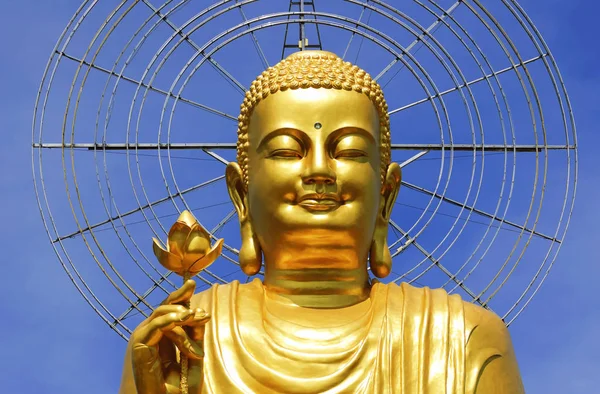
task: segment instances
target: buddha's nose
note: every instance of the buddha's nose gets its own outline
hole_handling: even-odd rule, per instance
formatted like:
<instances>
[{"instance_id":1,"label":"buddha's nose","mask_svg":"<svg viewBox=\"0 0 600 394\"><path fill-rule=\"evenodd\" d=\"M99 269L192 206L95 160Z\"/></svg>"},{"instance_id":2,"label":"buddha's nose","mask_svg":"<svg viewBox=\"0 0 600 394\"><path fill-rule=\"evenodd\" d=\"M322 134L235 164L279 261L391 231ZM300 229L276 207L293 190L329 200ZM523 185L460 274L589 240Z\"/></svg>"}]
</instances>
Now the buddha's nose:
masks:
<instances>
[{"instance_id":1,"label":"buddha's nose","mask_svg":"<svg viewBox=\"0 0 600 394\"><path fill-rule=\"evenodd\" d=\"M302 179L305 184L316 184L333 185L336 181L336 176L329 162L327 153L323 151L314 151L308 158Z\"/></svg>"}]
</instances>

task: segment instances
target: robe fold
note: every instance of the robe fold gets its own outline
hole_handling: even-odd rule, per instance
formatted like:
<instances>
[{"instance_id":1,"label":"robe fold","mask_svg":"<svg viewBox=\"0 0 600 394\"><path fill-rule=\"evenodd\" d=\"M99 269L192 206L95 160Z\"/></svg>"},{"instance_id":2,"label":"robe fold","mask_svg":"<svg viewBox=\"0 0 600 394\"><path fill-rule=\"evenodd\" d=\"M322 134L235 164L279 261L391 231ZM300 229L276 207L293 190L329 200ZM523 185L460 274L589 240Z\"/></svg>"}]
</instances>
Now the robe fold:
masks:
<instances>
[{"instance_id":1,"label":"robe fold","mask_svg":"<svg viewBox=\"0 0 600 394\"><path fill-rule=\"evenodd\" d=\"M280 393L293 394L316 393L384 393L409 394L474 393L481 368L499 352L489 348L471 355L466 349L470 335L475 327L465 327L464 303L458 295L448 295L445 290L413 287L407 284L374 284L368 299L356 305L338 309L318 309L302 308L289 302L286 298L266 292L261 282L257 279L250 283L241 285L237 281L226 285L217 285L193 298L192 305L206 309L212 317L205 329L204 385L201 393L259 393L263 394Z\"/></svg>"}]
</instances>

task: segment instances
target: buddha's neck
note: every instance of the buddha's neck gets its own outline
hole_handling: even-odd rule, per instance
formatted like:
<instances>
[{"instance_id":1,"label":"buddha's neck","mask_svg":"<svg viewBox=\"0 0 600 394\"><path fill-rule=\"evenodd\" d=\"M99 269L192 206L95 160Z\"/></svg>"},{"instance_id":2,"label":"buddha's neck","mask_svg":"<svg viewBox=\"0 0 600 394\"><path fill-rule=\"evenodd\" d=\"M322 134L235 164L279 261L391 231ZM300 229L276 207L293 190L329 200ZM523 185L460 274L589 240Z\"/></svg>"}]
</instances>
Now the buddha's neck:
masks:
<instances>
[{"instance_id":1,"label":"buddha's neck","mask_svg":"<svg viewBox=\"0 0 600 394\"><path fill-rule=\"evenodd\" d=\"M365 267L353 269L333 268L311 268L307 267L287 269L266 265L264 284L268 291L284 296L299 306L313 308L342 308L356 304L368 298L370 289L369 278Z\"/></svg>"}]
</instances>

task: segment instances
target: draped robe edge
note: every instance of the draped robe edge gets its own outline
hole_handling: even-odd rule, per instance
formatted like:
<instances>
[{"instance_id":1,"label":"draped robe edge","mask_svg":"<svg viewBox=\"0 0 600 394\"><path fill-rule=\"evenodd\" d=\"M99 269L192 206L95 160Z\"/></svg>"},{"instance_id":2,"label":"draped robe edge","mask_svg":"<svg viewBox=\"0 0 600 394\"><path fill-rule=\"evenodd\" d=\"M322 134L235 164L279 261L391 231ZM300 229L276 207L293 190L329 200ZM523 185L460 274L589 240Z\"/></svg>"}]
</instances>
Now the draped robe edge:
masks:
<instances>
[{"instance_id":1,"label":"draped robe edge","mask_svg":"<svg viewBox=\"0 0 600 394\"><path fill-rule=\"evenodd\" d=\"M398 285L377 283L372 287L368 312L358 320L336 328L338 334L331 336L332 328L306 327L280 319L269 310L269 299L260 280L256 279L252 283L240 284L236 281L226 285L217 285L193 297L192 304L210 312L212 317L206 327L205 340L204 382L202 393L286 393L293 394L316 393L457 393L474 394L483 368L489 361L502 356L502 351L493 347L474 349L468 346L471 335L477 327L477 319L469 319L470 311L483 309L466 303L457 295L449 295L442 289L417 288L404 283ZM344 313L343 308L330 313Z\"/></svg>"}]
</instances>

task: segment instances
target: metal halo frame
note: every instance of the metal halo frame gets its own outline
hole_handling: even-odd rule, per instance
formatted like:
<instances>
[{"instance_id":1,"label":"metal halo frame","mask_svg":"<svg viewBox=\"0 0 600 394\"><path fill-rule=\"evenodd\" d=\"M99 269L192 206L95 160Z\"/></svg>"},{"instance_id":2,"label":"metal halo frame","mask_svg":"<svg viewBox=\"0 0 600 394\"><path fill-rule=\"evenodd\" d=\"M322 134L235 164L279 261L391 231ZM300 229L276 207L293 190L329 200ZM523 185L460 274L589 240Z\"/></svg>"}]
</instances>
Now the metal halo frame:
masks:
<instances>
[{"instance_id":1,"label":"metal halo frame","mask_svg":"<svg viewBox=\"0 0 600 394\"><path fill-rule=\"evenodd\" d=\"M291 47L288 43L289 26L298 27L300 48L321 47L321 29L335 29L350 33L344 56L349 53L353 40L360 40L357 57L365 41L392 55L392 60L374 77L379 81L394 70L383 89L405 68L422 90L423 98L389 110L390 117L424 103L430 106L440 133L438 144L391 144L394 152L416 152L402 162L403 168L438 152L440 165L435 187L429 188L403 180L403 187L428 199L417 208L422 213L406 228L392 219L389 230L398 236L390 245L394 259L413 250L420 256L416 262L389 280L429 284L428 275L438 271L445 279L436 285L495 311L509 324L519 316L538 291L556 259L571 218L577 181L576 131L570 102L557 66L539 32L516 1L498 0L498 5L528 37L535 54L524 59L517 44L495 16L477 0L458 0L446 8L432 0L413 0L412 4L434 20L426 29L420 21L380 0L337 0L361 11L358 19L334 13L317 11L317 1L291 1L286 10L248 17L244 11L263 0L217 0L181 24L173 23L173 16L194 1L190 0L167 0L157 8L150 0L122 1L103 20L81 57L69 51L78 31L98 6L97 0L85 0L61 34L44 72L34 110L32 164L36 194L44 225L61 264L83 297L110 327L126 340L132 329L124 319L147 316L154 306L150 298L157 289L164 295L177 286L147 254L149 239L142 239L129 229L134 224L146 224L151 235L162 239L168 230L160 220L174 215L161 215L157 210L170 203L173 211L194 210L184 196L225 179L223 174L187 188L180 187L175 174L172 151L197 150L225 165L228 161L214 150L235 151L235 143L171 143L177 106L187 106L236 123L237 116L185 97L185 90L202 67L210 67L243 96L245 87L214 58L228 45L249 37L263 66L270 65L257 36L264 29L286 27L281 54ZM554 233L537 230L547 187L550 151L564 154L564 193ZM52 149L59 149L67 202L77 228L63 232L52 211L49 195L56 194L44 179L44 160ZM92 143L76 143L77 117L85 86L90 75L107 75L98 102ZM550 244L524 285L502 309L489 306L518 269L527 249L534 238L544 240ZM121 314L94 292L90 280L74 262L68 251L74 239L79 239L109 283L95 288L103 292L114 288L127 306ZM52 89L63 64L76 66L66 99L59 141L46 142L44 132L48 106L53 103ZM90 221L84 207L85 193L77 176L75 154L80 151L93 151L95 176L106 220ZM521 223L507 219L515 191L517 154L535 154L535 170L530 201ZM551 126L564 129L564 143L551 145L546 129L545 116L532 64L542 63L549 84L541 86L554 92L555 108L560 110L560 120ZM503 73L514 76L527 105L534 144L516 144L523 135L516 132L510 94L500 80ZM125 253L151 285L144 293L122 274L97 232L112 229ZM491 212L476 207L484 184L485 152L503 155L503 169L497 200ZM137 207L121 212L116 201L117 183L110 183L109 156L117 150L127 158L127 175ZM149 13L119 51L111 69L97 59L120 25L142 7ZM125 143L106 143L120 85L129 84L135 89L127 115ZM457 9L476 19L509 62L505 68L495 68L479 42L456 16ZM506 229L517 233L515 242L489 278L474 291L468 284L492 258L489 253ZM156 150L165 196L151 199L143 179L141 159L144 150ZM140 142L144 107L152 94L165 96L158 123L157 144ZM457 152L470 152L471 170L463 201L447 196ZM487 226L467 257L450 268L440 261L463 240L466 227L474 223ZM484 130L489 127L473 89L478 83L487 87L491 96L485 104L496 111L502 144L486 144ZM452 92L462 105L470 132L470 144L455 144L449 105L443 99ZM171 32L151 57L139 79L128 76L128 68L157 31L166 26ZM194 50L166 90L157 86L161 71L183 45ZM198 46L193 35L210 23L238 12L242 20ZM454 86L440 91L435 81L439 79L415 55L421 49L426 49ZM425 235L442 215L455 219L433 247L424 247ZM404 46L391 33L387 34L368 25L373 15L412 37L410 45ZM479 73L478 78L469 78L451 52L460 46ZM229 276L240 274L238 270L225 275L207 269L197 277L205 286L228 282ZM209 230L213 238L236 214L232 209ZM222 259L237 266L238 249L226 243ZM449 49L433 34L443 27L458 47ZM306 30L311 25L317 33L318 45L306 45ZM136 223L125 221L138 213L144 218ZM442 212L447 205L459 209L457 214ZM478 222L475 217L489 222Z\"/></svg>"}]
</instances>

